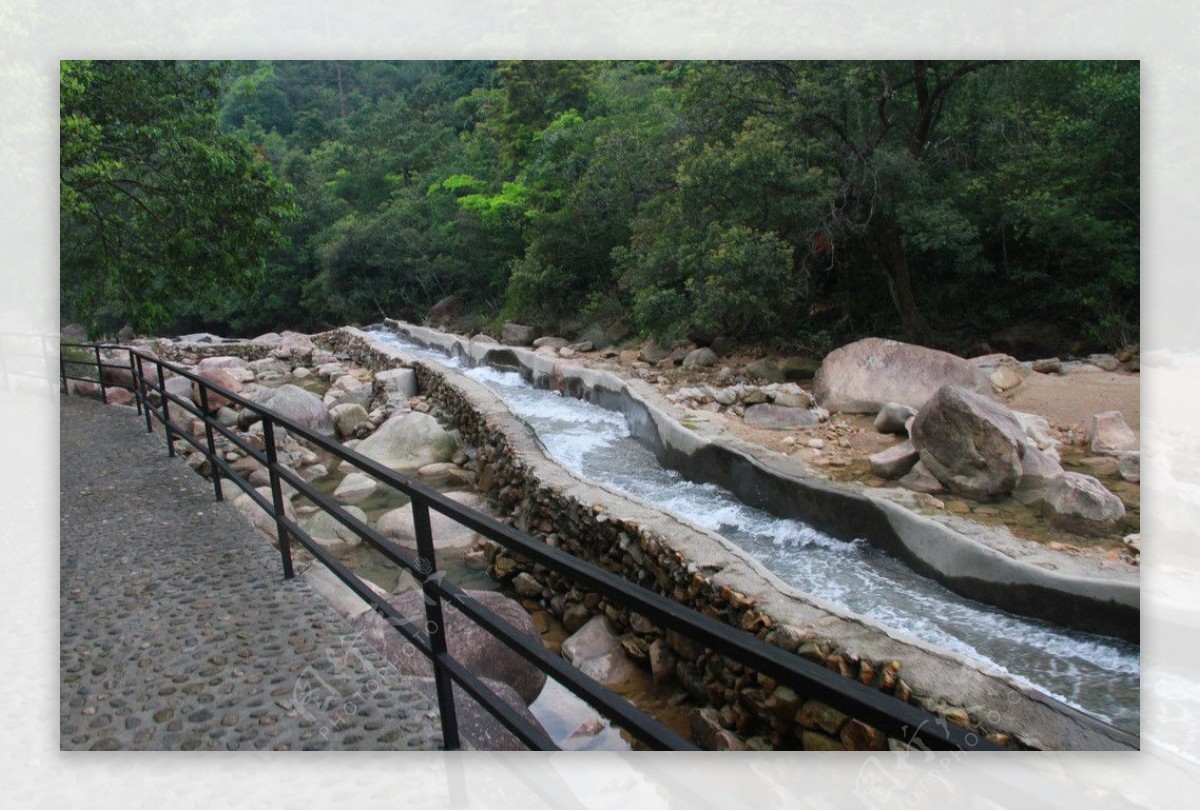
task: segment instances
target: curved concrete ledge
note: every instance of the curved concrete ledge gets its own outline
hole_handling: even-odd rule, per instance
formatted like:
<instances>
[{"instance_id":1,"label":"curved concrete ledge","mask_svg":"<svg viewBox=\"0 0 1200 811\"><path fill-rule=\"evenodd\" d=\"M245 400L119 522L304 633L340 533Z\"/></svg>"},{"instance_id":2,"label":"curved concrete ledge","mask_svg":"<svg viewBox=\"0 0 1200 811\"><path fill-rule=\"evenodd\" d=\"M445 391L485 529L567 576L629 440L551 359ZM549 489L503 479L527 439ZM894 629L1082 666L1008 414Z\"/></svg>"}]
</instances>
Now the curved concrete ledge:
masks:
<instances>
[{"instance_id":1,"label":"curved concrete ledge","mask_svg":"<svg viewBox=\"0 0 1200 811\"><path fill-rule=\"evenodd\" d=\"M994 721L991 728L1013 732L1032 748L1059 750L1137 750L1137 737L1117 729L1005 674L962 656L886 628L869 619L829 605L786 584L744 550L725 539L661 508L653 507L575 475L547 456L534 431L486 386L441 364L417 359L358 330L345 329L373 350L402 364L430 367L467 398L490 425L507 436L512 452L543 486L585 505L604 504L605 510L656 532L717 588L724 586L751 597L779 624L812 631L849 653L874 661L902 661L904 677L927 708L954 706L971 707ZM554 376L546 357L481 343L473 351L468 342L428 330L400 325L403 330L421 343L481 360L490 352L509 352L517 359L527 356L539 374ZM618 392L625 383L619 377L602 371L572 368L572 377L600 391ZM694 447L698 451L707 444L697 436ZM653 419L641 425L648 430Z\"/></svg>"},{"instance_id":2,"label":"curved concrete ledge","mask_svg":"<svg viewBox=\"0 0 1200 811\"><path fill-rule=\"evenodd\" d=\"M682 425L668 410L673 408L650 387L606 371L587 368L521 348L465 339L389 319L386 325L422 344L481 363L519 371L536 385L559 390L624 414L635 437L653 450L660 462L694 481L721 485L746 503L781 517L799 519L837 538L861 538L959 594L1015 613L1086 631L1109 635L1135 642L1140 640L1140 589L1136 577L1098 577L1081 570L1078 560L1039 547L1020 560L974 538L886 499L827 483L802 479L794 473L779 470L746 451L703 437Z\"/></svg>"}]
</instances>

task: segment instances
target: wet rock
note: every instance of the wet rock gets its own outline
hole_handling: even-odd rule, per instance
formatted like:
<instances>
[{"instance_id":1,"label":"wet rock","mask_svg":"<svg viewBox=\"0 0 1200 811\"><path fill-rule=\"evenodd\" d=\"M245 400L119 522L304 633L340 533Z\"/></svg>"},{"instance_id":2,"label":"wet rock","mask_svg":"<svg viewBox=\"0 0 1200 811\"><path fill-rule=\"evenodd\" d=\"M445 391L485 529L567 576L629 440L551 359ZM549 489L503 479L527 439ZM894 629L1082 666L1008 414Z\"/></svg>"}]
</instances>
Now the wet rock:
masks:
<instances>
[{"instance_id":1,"label":"wet rock","mask_svg":"<svg viewBox=\"0 0 1200 811\"><path fill-rule=\"evenodd\" d=\"M747 407L744 418L747 424L754 427L772 430L786 430L815 427L820 421L819 417L814 411L807 409L795 408L765 403L761 403Z\"/></svg>"},{"instance_id":2,"label":"wet rock","mask_svg":"<svg viewBox=\"0 0 1200 811\"><path fill-rule=\"evenodd\" d=\"M832 412L875 413L888 402L895 402L919 409L943 386L956 385L972 392L991 394L991 384L982 371L970 365L961 357L915 345L877 338L867 338L840 348L827 355L814 379L813 392L819 405Z\"/></svg>"},{"instance_id":3,"label":"wet rock","mask_svg":"<svg viewBox=\"0 0 1200 811\"><path fill-rule=\"evenodd\" d=\"M1072 472L1064 472L1052 482L1047 489L1043 508L1052 525L1073 532L1089 535L1101 535L1116 531L1122 522L1126 511L1120 499L1108 490L1094 477Z\"/></svg>"},{"instance_id":4,"label":"wet rock","mask_svg":"<svg viewBox=\"0 0 1200 811\"><path fill-rule=\"evenodd\" d=\"M1021 458L1025 450L1025 433L1007 408L981 395L958 386L943 386L922 409L912 425L912 439L925 466L952 492L972 499L987 500L1006 495L1012 491L1021 475Z\"/></svg>"},{"instance_id":5,"label":"wet rock","mask_svg":"<svg viewBox=\"0 0 1200 811\"><path fill-rule=\"evenodd\" d=\"M1114 410L1094 415L1090 426L1091 447L1092 453L1115 455L1122 452L1135 450L1139 443L1136 435L1125 421L1120 411Z\"/></svg>"}]
</instances>

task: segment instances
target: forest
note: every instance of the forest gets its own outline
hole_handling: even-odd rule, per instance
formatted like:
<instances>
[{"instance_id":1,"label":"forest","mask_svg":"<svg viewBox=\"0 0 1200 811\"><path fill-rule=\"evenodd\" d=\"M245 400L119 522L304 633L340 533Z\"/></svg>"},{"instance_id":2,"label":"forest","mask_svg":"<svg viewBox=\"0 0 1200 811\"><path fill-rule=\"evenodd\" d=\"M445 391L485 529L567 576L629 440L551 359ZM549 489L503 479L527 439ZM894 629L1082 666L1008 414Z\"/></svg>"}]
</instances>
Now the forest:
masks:
<instances>
[{"instance_id":1,"label":"forest","mask_svg":"<svg viewBox=\"0 0 1200 811\"><path fill-rule=\"evenodd\" d=\"M966 352L1019 323L1054 332L1064 352L1109 351L1139 340L1139 64L1126 61L916 62L481 61L63 62L61 66L61 317L109 335L126 323L143 333L172 334L198 330L245 336L288 328L309 331L397 316L421 323L437 303L458 331L493 330L508 320L572 338L597 325L625 324L630 336L669 341L719 336L780 352L821 354L858 336L881 335Z\"/></svg>"}]
</instances>

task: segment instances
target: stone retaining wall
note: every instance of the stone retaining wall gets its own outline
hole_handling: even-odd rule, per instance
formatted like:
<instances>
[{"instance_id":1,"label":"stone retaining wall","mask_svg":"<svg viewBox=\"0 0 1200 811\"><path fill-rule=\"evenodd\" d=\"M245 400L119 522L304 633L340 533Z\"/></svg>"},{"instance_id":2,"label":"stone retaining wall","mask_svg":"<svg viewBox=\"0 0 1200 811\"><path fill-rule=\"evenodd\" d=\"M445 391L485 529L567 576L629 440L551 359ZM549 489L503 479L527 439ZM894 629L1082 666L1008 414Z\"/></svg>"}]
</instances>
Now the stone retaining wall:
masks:
<instances>
[{"instance_id":1,"label":"stone retaining wall","mask_svg":"<svg viewBox=\"0 0 1200 811\"><path fill-rule=\"evenodd\" d=\"M1011 748L1130 748L1132 739L1069 708L950 653L894 637L863 618L840 616L788 587L727 541L599 486L577 479L544 455L531 430L481 384L430 362L406 360L416 371L421 391L477 450L478 488L496 503L499 514L530 535L769 642L928 710ZM658 680L675 679L703 709L692 721L699 738L724 748L878 749L890 744L878 731L691 642L576 586L542 567L498 549L492 552L491 571L502 582L528 572L542 587L540 602L572 631L596 613L608 616L631 658L648 666ZM320 336L317 341L371 369L395 368L405 356L356 330L346 329Z\"/></svg>"}]
</instances>

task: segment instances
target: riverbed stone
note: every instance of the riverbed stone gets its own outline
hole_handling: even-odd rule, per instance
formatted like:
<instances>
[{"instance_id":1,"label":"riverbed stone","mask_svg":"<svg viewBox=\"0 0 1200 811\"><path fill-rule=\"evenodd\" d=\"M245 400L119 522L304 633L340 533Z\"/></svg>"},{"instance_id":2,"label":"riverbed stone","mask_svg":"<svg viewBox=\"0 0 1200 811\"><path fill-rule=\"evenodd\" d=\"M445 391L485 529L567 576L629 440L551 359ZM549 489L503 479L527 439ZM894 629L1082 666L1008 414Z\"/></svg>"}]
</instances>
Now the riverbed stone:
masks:
<instances>
[{"instance_id":1,"label":"riverbed stone","mask_svg":"<svg viewBox=\"0 0 1200 811\"><path fill-rule=\"evenodd\" d=\"M1069 531L1087 535L1101 535L1118 531L1126 512L1123 502L1094 477L1074 472L1064 472L1051 483L1046 492L1044 509L1052 525Z\"/></svg>"},{"instance_id":2,"label":"riverbed stone","mask_svg":"<svg viewBox=\"0 0 1200 811\"><path fill-rule=\"evenodd\" d=\"M233 504L249 518L254 527L270 538L278 546L277 527L273 515L262 509L252 498L248 493L243 493L234 499ZM298 518L290 501L285 499L283 503L285 517L293 521ZM268 503L272 503L272 491L270 487L257 487L256 490Z\"/></svg>"},{"instance_id":3,"label":"riverbed stone","mask_svg":"<svg viewBox=\"0 0 1200 811\"><path fill-rule=\"evenodd\" d=\"M798 428L809 428L817 426L820 421L818 415L812 410L800 408L795 408L767 403L759 403L746 408L744 418L746 423L754 427L772 430L790 430Z\"/></svg>"},{"instance_id":4,"label":"riverbed stone","mask_svg":"<svg viewBox=\"0 0 1200 811\"><path fill-rule=\"evenodd\" d=\"M502 327L501 334L501 343L511 346L530 346L536 333L532 327L512 322L508 322Z\"/></svg>"},{"instance_id":5,"label":"riverbed stone","mask_svg":"<svg viewBox=\"0 0 1200 811\"><path fill-rule=\"evenodd\" d=\"M291 383L274 388L257 385L248 390L249 398L294 423L327 437L335 436L336 428L333 419L321 400L315 394Z\"/></svg>"},{"instance_id":6,"label":"riverbed stone","mask_svg":"<svg viewBox=\"0 0 1200 811\"><path fill-rule=\"evenodd\" d=\"M884 479L897 479L908 473L919 459L919 454L911 440L905 440L889 448L885 449L870 456L869 461L872 472Z\"/></svg>"},{"instance_id":7,"label":"riverbed stone","mask_svg":"<svg viewBox=\"0 0 1200 811\"><path fill-rule=\"evenodd\" d=\"M330 415L334 422L339 436L346 437L353 437L358 429L363 426L369 424L368 415L365 408L357 403L342 403L330 410Z\"/></svg>"},{"instance_id":8,"label":"riverbed stone","mask_svg":"<svg viewBox=\"0 0 1200 811\"><path fill-rule=\"evenodd\" d=\"M481 538L478 534L434 509L429 509L430 527L435 549L442 550L464 550L469 548ZM407 505L384 513L376 520L376 527L380 532L407 545L415 547L416 537L411 506ZM443 494L449 499L471 509L486 512L487 508L483 497L476 492L456 491Z\"/></svg>"},{"instance_id":9,"label":"riverbed stone","mask_svg":"<svg viewBox=\"0 0 1200 811\"><path fill-rule=\"evenodd\" d=\"M546 680L545 674L494 636L452 606L444 603L442 609L446 630L449 653L474 675L503 683L512 687L526 704L535 700ZM379 614L371 612L350 621L366 642L382 652L401 673L422 676L433 676L432 664L424 655L418 652ZM500 617L518 632L538 641L537 630L530 616L518 602L497 592L467 590L466 594ZM418 590L394 595L387 601L402 616L419 628L426 625L424 594Z\"/></svg>"},{"instance_id":10,"label":"riverbed stone","mask_svg":"<svg viewBox=\"0 0 1200 811\"><path fill-rule=\"evenodd\" d=\"M1121 412L1116 409L1094 415L1091 422L1090 431L1091 442L1090 446L1093 453L1111 455L1134 450L1138 448L1138 440L1136 435L1126 422Z\"/></svg>"},{"instance_id":11,"label":"riverbed stone","mask_svg":"<svg viewBox=\"0 0 1200 811\"><path fill-rule=\"evenodd\" d=\"M393 470L404 471L414 471L430 463L450 461L457 447L455 440L431 415L417 412L394 415L386 421L370 436L363 440L357 447L358 452Z\"/></svg>"},{"instance_id":12,"label":"riverbed stone","mask_svg":"<svg viewBox=\"0 0 1200 811\"><path fill-rule=\"evenodd\" d=\"M582 672L604 685L614 685L629 680L636 672L636 666L631 662L606 616L598 614L562 643L562 655Z\"/></svg>"},{"instance_id":13,"label":"riverbed stone","mask_svg":"<svg viewBox=\"0 0 1200 811\"><path fill-rule=\"evenodd\" d=\"M707 347L702 347L691 351L683 358L682 365L684 369L700 369L707 368L716 364L719 359L716 353L711 349Z\"/></svg>"},{"instance_id":14,"label":"riverbed stone","mask_svg":"<svg viewBox=\"0 0 1200 811\"><path fill-rule=\"evenodd\" d=\"M1059 462L1030 443L1027 443L1021 462L1021 475L1013 491L1013 498L1025 506L1035 507L1041 504L1050 485L1063 471Z\"/></svg>"},{"instance_id":15,"label":"riverbed stone","mask_svg":"<svg viewBox=\"0 0 1200 811\"><path fill-rule=\"evenodd\" d=\"M878 433L901 434L907 433L907 421L916 416L916 411L908 406L894 402L888 402L881 407L874 420L874 428Z\"/></svg>"},{"instance_id":16,"label":"riverbed stone","mask_svg":"<svg viewBox=\"0 0 1200 811\"><path fill-rule=\"evenodd\" d=\"M959 386L947 385L938 390L920 411L912 426L912 440L927 468L954 493L977 500L989 500L1006 495L1012 491L1021 475L1021 459L1025 449L1025 433L1009 409L982 395Z\"/></svg>"},{"instance_id":17,"label":"riverbed stone","mask_svg":"<svg viewBox=\"0 0 1200 811\"><path fill-rule=\"evenodd\" d=\"M336 500L344 504L352 504L362 501L374 493L378 487L376 480L358 471L347 474L332 494Z\"/></svg>"},{"instance_id":18,"label":"riverbed stone","mask_svg":"<svg viewBox=\"0 0 1200 811\"><path fill-rule=\"evenodd\" d=\"M786 378L779 366L769 359L759 359L748 364L745 368L745 372L748 376L760 378L769 382L780 383L784 382Z\"/></svg>"},{"instance_id":19,"label":"riverbed stone","mask_svg":"<svg viewBox=\"0 0 1200 811\"><path fill-rule=\"evenodd\" d=\"M943 386L952 384L980 394L991 394L991 383L983 372L958 356L916 345L878 338L866 338L835 350L825 357L813 381L813 393L818 403L831 412L876 413L888 402L895 402L919 409Z\"/></svg>"},{"instance_id":20,"label":"riverbed stone","mask_svg":"<svg viewBox=\"0 0 1200 811\"><path fill-rule=\"evenodd\" d=\"M936 494L945 492L945 487L919 459L908 472L899 478L897 483L904 488L918 493L929 494Z\"/></svg>"},{"instance_id":21,"label":"riverbed stone","mask_svg":"<svg viewBox=\"0 0 1200 811\"><path fill-rule=\"evenodd\" d=\"M222 368L215 368L197 372L199 376L206 382L223 388L234 394L241 393L243 385L226 370ZM233 401L210 388L207 392L207 408L210 413L218 411L222 407L230 406ZM193 383L191 396L194 403L199 406L201 402L200 388L198 383Z\"/></svg>"},{"instance_id":22,"label":"riverbed stone","mask_svg":"<svg viewBox=\"0 0 1200 811\"><path fill-rule=\"evenodd\" d=\"M358 546L362 541L357 534L328 513L323 510L301 520L301 527L319 544L334 551ZM367 516L359 507L347 505L341 508L349 514L363 523L367 523Z\"/></svg>"}]
</instances>

